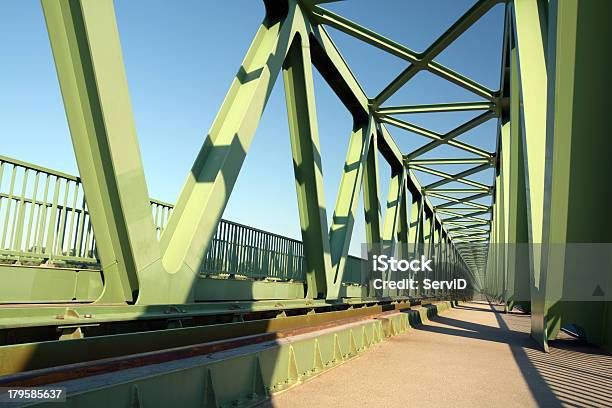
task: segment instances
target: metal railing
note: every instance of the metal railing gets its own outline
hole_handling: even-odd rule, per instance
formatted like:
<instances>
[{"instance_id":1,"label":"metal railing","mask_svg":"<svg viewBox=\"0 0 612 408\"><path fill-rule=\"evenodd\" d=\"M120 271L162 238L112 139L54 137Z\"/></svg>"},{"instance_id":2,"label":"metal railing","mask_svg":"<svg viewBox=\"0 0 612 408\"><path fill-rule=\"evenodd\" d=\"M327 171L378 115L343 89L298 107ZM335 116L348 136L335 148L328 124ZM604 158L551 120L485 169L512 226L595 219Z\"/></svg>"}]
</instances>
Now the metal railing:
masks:
<instances>
[{"instance_id":1,"label":"metal railing","mask_svg":"<svg viewBox=\"0 0 612 408\"><path fill-rule=\"evenodd\" d=\"M284 280L305 281L305 263L302 242L282 236L225 220L221 220L207 255L201 272L210 275L225 273L231 276L236 275L257 279L268 278Z\"/></svg>"},{"instance_id":2,"label":"metal railing","mask_svg":"<svg viewBox=\"0 0 612 408\"><path fill-rule=\"evenodd\" d=\"M368 280L367 271L370 269L364 267L365 260L361 258L349 255L346 260L345 269L342 282L348 284L367 285L367 278Z\"/></svg>"},{"instance_id":3,"label":"metal railing","mask_svg":"<svg viewBox=\"0 0 612 408\"><path fill-rule=\"evenodd\" d=\"M0 157L0 263L13 263L37 265L44 264L51 266L68 264L96 268L100 268L96 253L95 240L80 179L78 177L3 156ZM305 261L302 242L293 239L226 220L221 220L206 256L200 273L205 276L220 276L291 281L305 281ZM160 237L173 211L173 205L151 198L151 205L158 238ZM348 256L344 282L358 284L362 282L360 258Z\"/></svg>"},{"instance_id":4,"label":"metal railing","mask_svg":"<svg viewBox=\"0 0 612 408\"><path fill-rule=\"evenodd\" d=\"M0 259L4 262L18 262L24 264L75 262L81 264L97 265L95 246L95 240L80 181L77 177L28 163L0 156Z\"/></svg>"}]
</instances>

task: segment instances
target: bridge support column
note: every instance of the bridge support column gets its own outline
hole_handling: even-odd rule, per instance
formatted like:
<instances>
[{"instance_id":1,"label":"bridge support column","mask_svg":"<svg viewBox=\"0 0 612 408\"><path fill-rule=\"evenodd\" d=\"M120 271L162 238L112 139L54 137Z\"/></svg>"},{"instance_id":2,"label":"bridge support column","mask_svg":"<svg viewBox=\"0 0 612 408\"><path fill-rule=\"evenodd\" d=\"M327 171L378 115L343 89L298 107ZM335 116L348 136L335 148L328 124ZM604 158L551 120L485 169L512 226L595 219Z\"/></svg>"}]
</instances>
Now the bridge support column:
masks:
<instances>
[{"instance_id":1,"label":"bridge support column","mask_svg":"<svg viewBox=\"0 0 612 408\"><path fill-rule=\"evenodd\" d=\"M544 182L546 147L547 80L546 63L546 33L547 27L546 16L547 2L543 0L515 0L513 9L514 35L518 57L518 76L520 84L520 97L522 102L519 120L522 130L526 195L529 242L532 243L529 253L531 293L532 305L531 335L543 348L547 349L545 326L545 307L541 276L541 254L544 202Z\"/></svg>"},{"instance_id":2,"label":"bridge support column","mask_svg":"<svg viewBox=\"0 0 612 408\"><path fill-rule=\"evenodd\" d=\"M612 351L612 272L609 267L612 237L612 217L610 213L612 161L610 157L612 129L609 112L609 94L612 84L609 69L612 59L608 50L612 29L608 21L612 11L612 3L608 1L566 1L552 0L549 5L548 20L548 109L546 191L544 232L547 244L547 257L543 260L542 281L545 292L544 313L545 331L547 339L554 339L562 325L573 324L583 330L588 342L603 345ZM590 256L599 258L591 263Z\"/></svg>"}]
</instances>

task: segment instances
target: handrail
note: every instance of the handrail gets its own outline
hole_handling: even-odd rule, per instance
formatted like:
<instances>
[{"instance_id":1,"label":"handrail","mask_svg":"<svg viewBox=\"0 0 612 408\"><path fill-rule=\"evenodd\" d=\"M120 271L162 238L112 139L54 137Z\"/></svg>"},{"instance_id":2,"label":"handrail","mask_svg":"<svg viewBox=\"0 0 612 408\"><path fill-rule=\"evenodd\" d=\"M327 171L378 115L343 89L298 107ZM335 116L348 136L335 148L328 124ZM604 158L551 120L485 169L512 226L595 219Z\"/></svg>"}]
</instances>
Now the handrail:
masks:
<instances>
[{"instance_id":1,"label":"handrail","mask_svg":"<svg viewBox=\"0 0 612 408\"><path fill-rule=\"evenodd\" d=\"M0 162L4 162L21 167L45 173L67 179L74 181L79 182L81 181L79 177L48 168L34 164L7 157L7 156L0 155Z\"/></svg>"},{"instance_id":2,"label":"handrail","mask_svg":"<svg viewBox=\"0 0 612 408\"><path fill-rule=\"evenodd\" d=\"M40 166L0 155L0 263L43 264L61 266L68 264L100 268L96 254L95 239L86 204L80 178ZM305 261L302 241L231 221L221 219L200 271L202 276L219 276L296 281L305 281ZM175 205L156 199L150 199L155 224L159 238L173 211ZM360 258L349 256L344 283L361 284ZM8 183L4 182L4 174L8 174ZM34 182L30 177L33 172Z\"/></svg>"}]
</instances>

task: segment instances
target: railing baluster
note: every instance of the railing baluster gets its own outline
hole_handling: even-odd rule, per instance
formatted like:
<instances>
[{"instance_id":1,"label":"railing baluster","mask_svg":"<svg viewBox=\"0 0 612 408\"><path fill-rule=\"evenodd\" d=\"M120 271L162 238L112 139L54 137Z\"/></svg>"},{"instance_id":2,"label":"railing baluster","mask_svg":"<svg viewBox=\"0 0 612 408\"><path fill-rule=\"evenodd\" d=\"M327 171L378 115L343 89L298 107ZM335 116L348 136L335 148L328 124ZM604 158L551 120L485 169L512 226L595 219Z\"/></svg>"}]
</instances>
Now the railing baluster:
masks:
<instances>
[{"instance_id":1,"label":"railing baluster","mask_svg":"<svg viewBox=\"0 0 612 408\"><path fill-rule=\"evenodd\" d=\"M46 176L42 202L39 209L39 223L37 232L36 243L36 253L43 253L43 244L45 227L46 223L47 213L47 201L48 193L50 182L51 175L47 174Z\"/></svg>"},{"instance_id":2,"label":"railing baluster","mask_svg":"<svg viewBox=\"0 0 612 408\"><path fill-rule=\"evenodd\" d=\"M77 200L79 189L80 183L75 183L74 185L72 205L69 227L68 240L68 255L76 256L76 249L72 246L76 241L73 236L74 228L74 222L76 210Z\"/></svg>"},{"instance_id":3,"label":"railing baluster","mask_svg":"<svg viewBox=\"0 0 612 408\"><path fill-rule=\"evenodd\" d=\"M65 238L65 227L67 215L67 207L69 192L69 181L65 179L64 186L64 196L62 208L59 209L58 222L57 236L55 252L56 255L63 255L64 242Z\"/></svg>"},{"instance_id":4,"label":"railing baluster","mask_svg":"<svg viewBox=\"0 0 612 408\"><path fill-rule=\"evenodd\" d=\"M75 256L80 257L84 257L84 250L82 246L83 242L83 238L85 225L85 220L87 215L86 208L85 197L83 197L81 206L78 218L76 237L75 250Z\"/></svg>"},{"instance_id":5,"label":"railing baluster","mask_svg":"<svg viewBox=\"0 0 612 408\"><path fill-rule=\"evenodd\" d=\"M93 257L93 253L94 251L92 243L93 237L92 225L89 219L88 219L86 231L85 249L85 253L86 257Z\"/></svg>"},{"instance_id":6,"label":"railing baluster","mask_svg":"<svg viewBox=\"0 0 612 408\"><path fill-rule=\"evenodd\" d=\"M20 251L21 247L23 232L24 224L24 217L25 203L24 199L26 194L27 183L28 179L29 169L24 169L23 176L21 194L18 201L15 204L15 208L13 220L14 220L14 228L11 235L12 241L11 250L16 251Z\"/></svg>"},{"instance_id":7,"label":"railing baluster","mask_svg":"<svg viewBox=\"0 0 612 408\"><path fill-rule=\"evenodd\" d=\"M53 195L53 200L51 204L51 214L49 218L49 223L47 231L47 236L45 248L45 252L49 257L50 261L53 257L53 246L55 239L55 233L57 222L57 207L59 198L60 182L60 178L56 176L55 185Z\"/></svg>"},{"instance_id":8,"label":"railing baluster","mask_svg":"<svg viewBox=\"0 0 612 408\"><path fill-rule=\"evenodd\" d=\"M36 210L37 206L36 202L37 198L38 188L40 176L40 172L36 170L33 188L32 201L31 203L29 217L27 230L26 234L25 249L28 253L31 251L30 246L31 241L30 240L31 236L31 232L34 221L34 217Z\"/></svg>"},{"instance_id":9,"label":"railing baluster","mask_svg":"<svg viewBox=\"0 0 612 408\"><path fill-rule=\"evenodd\" d=\"M156 234L158 239L159 239L161 231L160 222L159 217L160 207L157 203L152 205L154 212L154 222L156 229Z\"/></svg>"},{"instance_id":10,"label":"railing baluster","mask_svg":"<svg viewBox=\"0 0 612 408\"><path fill-rule=\"evenodd\" d=\"M0 245L0 249L6 249L5 244L7 236L8 227L9 227L10 212L12 205L14 189L16 174L17 167L13 165L13 168L9 188L7 208L5 215L5 219L2 238Z\"/></svg>"},{"instance_id":11,"label":"railing baluster","mask_svg":"<svg viewBox=\"0 0 612 408\"><path fill-rule=\"evenodd\" d=\"M5 163L3 160L0 160L0 193L2 190L2 186L3 178ZM1 215L2 205L2 200L3 198L0 194L0 213Z\"/></svg>"}]
</instances>

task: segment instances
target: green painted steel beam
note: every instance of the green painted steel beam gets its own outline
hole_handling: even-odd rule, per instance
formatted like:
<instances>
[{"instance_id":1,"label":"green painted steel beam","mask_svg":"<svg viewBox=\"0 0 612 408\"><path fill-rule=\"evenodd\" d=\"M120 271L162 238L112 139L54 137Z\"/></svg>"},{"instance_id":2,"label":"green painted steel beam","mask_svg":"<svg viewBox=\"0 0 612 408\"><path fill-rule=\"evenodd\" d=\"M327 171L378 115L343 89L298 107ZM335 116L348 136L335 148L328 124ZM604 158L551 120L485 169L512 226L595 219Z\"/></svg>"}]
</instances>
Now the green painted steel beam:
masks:
<instances>
[{"instance_id":1,"label":"green painted steel beam","mask_svg":"<svg viewBox=\"0 0 612 408\"><path fill-rule=\"evenodd\" d=\"M381 227L382 221L381 208L379 200L379 185L377 132L374 132L368 152L364 174L363 197L365 217L366 239L368 247L368 252L372 251L382 243L382 235ZM373 280L379 278L380 272L373 272L369 278L368 287L368 296L381 296L382 292L373 288Z\"/></svg>"},{"instance_id":2,"label":"green painted steel beam","mask_svg":"<svg viewBox=\"0 0 612 408\"><path fill-rule=\"evenodd\" d=\"M442 165L465 164L485 164L491 162L491 159L481 158L442 158L438 159L422 159L406 160L406 165L409 167L415 165ZM404 158L407 159L407 157Z\"/></svg>"},{"instance_id":3,"label":"green painted steel beam","mask_svg":"<svg viewBox=\"0 0 612 408\"><path fill-rule=\"evenodd\" d=\"M488 241L488 238L486 237L481 237L475 236L477 237L471 237L467 238L459 237L455 238L455 242L457 243L464 242L470 242L484 241Z\"/></svg>"},{"instance_id":4,"label":"green painted steel beam","mask_svg":"<svg viewBox=\"0 0 612 408\"><path fill-rule=\"evenodd\" d=\"M390 116L383 116L378 119L383 123L386 123L411 132L427 137L436 141L441 140L446 136L424 128ZM489 159L492 154L484 150L457 140L448 140L447 144L454 147L477 155Z\"/></svg>"},{"instance_id":5,"label":"green painted steel beam","mask_svg":"<svg viewBox=\"0 0 612 408\"><path fill-rule=\"evenodd\" d=\"M481 165L477 166L452 175L447 173L436 171L436 173L431 172L429 173L434 174L444 178L444 179L430 184L424 187L427 190L431 190L448 183L454 181L474 186L475 187L483 189L490 187L482 183L476 182L465 178L465 177L490 169L492 165L489 163ZM419 166L419 170L423 171L424 167Z\"/></svg>"},{"instance_id":6,"label":"green painted steel beam","mask_svg":"<svg viewBox=\"0 0 612 408\"><path fill-rule=\"evenodd\" d=\"M395 168L392 172L388 190L384 221L381 236L382 249L389 254L395 254L397 250L403 249L398 247L401 242L399 234L401 233L405 234L407 227L407 221L404 204L405 184L405 178L406 172L404 168L400 166ZM389 271L386 279L398 281L402 278L399 271ZM388 290L382 294L385 296L399 296L398 290Z\"/></svg>"},{"instance_id":7,"label":"green painted steel beam","mask_svg":"<svg viewBox=\"0 0 612 408\"><path fill-rule=\"evenodd\" d=\"M362 26L346 18L321 7L316 6L311 9L311 16L313 21L319 24L323 24L327 25L365 42L397 57L410 62L416 62L419 58L419 54L400 44Z\"/></svg>"},{"instance_id":8,"label":"green painted steel beam","mask_svg":"<svg viewBox=\"0 0 612 408\"><path fill-rule=\"evenodd\" d=\"M436 211L439 213L447 213L460 214L466 212L474 211L474 207L448 207L447 209L441 208L443 209L437 208L436 207ZM489 211L492 207L493 206L485 206Z\"/></svg>"},{"instance_id":9,"label":"green painted steel beam","mask_svg":"<svg viewBox=\"0 0 612 408\"><path fill-rule=\"evenodd\" d=\"M379 118L381 122L390 124L399 128L405 130L415 133L419 135L427 137L434 140L438 140L442 139L443 135L414 124L405 121L389 116L383 116Z\"/></svg>"},{"instance_id":10,"label":"green painted steel beam","mask_svg":"<svg viewBox=\"0 0 612 408\"><path fill-rule=\"evenodd\" d=\"M494 93L481 85L433 61L444 49L468 29L475 22L492 8L496 4L501 0L480 0L473 6L450 27L420 55L418 61L410 61L412 64L401 73L384 89L375 97L376 105L380 106L421 70L426 69L435 74L453 83L486 99L491 100L495 99Z\"/></svg>"},{"instance_id":11,"label":"green painted steel beam","mask_svg":"<svg viewBox=\"0 0 612 408\"><path fill-rule=\"evenodd\" d=\"M436 209L447 208L459 204L463 204L472 207L477 208L484 209L488 208L488 206L481 204L470 202L473 200L490 196L490 193L480 193L476 194L466 197L461 198L457 198L440 194L433 191L431 191L426 194L429 196L449 201L446 203L440 204L436 206Z\"/></svg>"},{"instance_id":12,"label":"green painted steel beam","mask_svg":"<svg viewBox=\"0 0 612 408\"><path fill-rule=\"evenodd\" d=\"M99 301L109 303L147 299L153 301L165 301L164 291L146 288L144 281L150 278L158 280L165 276L160 264L160 251L156 238L132 112L113 4L110 0L98 0L63 1L43 0L42 4L75 152L94 231L105 278L105 287ZM176 300L185 300L180 295Z\"/></svg>"},{"instance_id":13,"label":"green painted steel beam","mask_svg":"<svg viewBox=\"0 0 612 408\"><path fill-rule=\"evenodd\" d=\"M412 255L414 258L418 254L422 247L423 239L423 235L421 218L423 211L423 196L417 195L411 193L410 210L410 220L408 238L408 243L414 246Z\"/></svg>"},{"instance_id":14,"label":"green painted steel beam","mask_svg":"<svg viewBox=\"0 0 612 408\"><path fill-rule=\"evenodd\" d=\"M170 273L185 271L185 275L194 274L199 270L215 230L226 205L266 104L296 31L296 25L300 14L296 4L291 1L287 16L280 21L275 10L270 8L254 39L204 142L184 185L171 218L161 237L160 243L163 251L163 264Z\"/></svg>"},{"instance_id":15,"label":"green painted steel beam","mask_svg":"<svg viewBox=\"0 0 612 408\"><path fill-rule=\"evenodd\" d=\"M314 93L312 70L306 27L302 27L301 36L295 36L286 57L283 67L283 72L295 177L301 228L307 267L308 298L327 298L327 282L335 280L331 278L330 238L327 223L324 197L323 178Z\"/></svg>"},{"instance_id":16,"label":"green painted steel beam","mask_svg":"<svg viewBox=\"0 0 612 408\"><path fill-rule=\"evenodd\" d=\"M484 232L480 231L469 231L463 232L459 231L455 231L450 233L453 237L459 237L480 236L487 236L487 238L490 234L489 231Z\"/></svg>"},{"instance_id":17,"label":"green painted steel beam","mask_svg":"<svg viewBox=\"0 0 612 408\"><path fill-rule=\"evenodd\" d=\"M337 48L328 33L322 25L313 25L311 28L311 36L310 40L311 48L311 57L315 66L330 86L353 115L354 117L359 116L367 118L370 112L368 97Z\"/></svg>"},{"instance_id":18,"label":"green painted steel beam","mask_svg":"<svg viewBox=\"0 0 612 408\"><path fill-rule=\"evenodd\" d=\"M452 130L445 134L440 138L429 143L419 148L408 154L408 161L416 158L430 151L443 144L449 144L455 138L467 132L497 116L498 115L494 112L487 111ZM471 150L476 148L470 145Z\"/></svg>"},{"instance_id":19,"label":"green painted steel beam","mask_svg":"<svg viewBox=\"0 0 612 408\"><path fill-rule=\"evenodd\" d=\"M446 223L455 221L468 220L472 220L476 222L488 221L489 219L477 217L480 215L490 215L493 210L489 208L488 210L480 211L468 214L447 214L451 216L442 219L443 223Z\"/></svg>"},{"instance_id":20,"label":"green painted steel beam","mask_svg":"<svg viewBox=\"0 0 612 408\"><path fill-rule=\"evenodd\" d=\"M322 47L329 59L329 63L335 72L339 73L330 84L333 88L340 83L346 84L346 88L349 88L359 102L360 109L367 113L368 109L367 98L344 60L341 56L322 25L316 25L312 28L314 37L317 41L317 44ZM378 144L382 146L381 151L392 167L402 163L403 156L397 145L384 125L380 124L381 133L377 134L377 138ZM406 179L409 190L415 192L419 192L421 187L411 172ZM424 203L428 208L433 209L433 207L426 198ZM343 100L346 106L354 106L349 101ZM335 89L337 94L344 95L341 91ZM354 115L358 114L353 110Z\"/></svg>"},{"instance_id":21,"label":"green painted steel beam","mask_svg":"<svg viewBox=\"0 0 612 408\"><path fill-rule=\"evenodd\" d=\"M477 194L484 194L491 195L491 189L481 189L473 188L471 189L441 189L425 190L424 193L425 195L432 194L470 194L470 193Z\"/></svg>"},{"instance_id":22,"label":"green painted steel beam","mask_svg":"<svg viewBox=\"0 0 612 408\"><path fill-rule=\"evenodd\" d=\"M483 190L488 188L488 186L481 183L460 177L456 177L456 175L450 174L439 170L433 169L427 167L415 165L411 169L438 176L444 179L423 188L426 190L435 188L440 185L443 185L450 182L455 181L468 185L476 187ZM485 169L490 167L490 165L484 165L484 167L477 171L481 171ZM427 194L431 196L436 193Z\"/></svg>"},{"instance_id":23,"label":"green painted steel beam","mask_svg":"<svg viewBox=\"0 0 612 408\"><path fill-rule=\"evenodd\" d=\"M63 383L67 396L66 405L71 406L98 408L113 407L144 407L166 407L174 405L186 408L254 407L266 402L271 394L281 392L334 368L367 351L388 338L398 335L418 326L453 306L452 301L443 301L406 311L392 313L382 316L330 327L328 329L296 334L280 339L213 352L206 355L197 355L172 361L164 361L154 365L143 365L130 372L105 374L74 379ZM158 355L149 353L149 357ZM167 392L169 388L174 392Z\"/></svg>"},{"instance_id":24,"label":"green painted steel beam","mask_svg":"<svg viewBox=\"0 0 612 408\"><path fill-rule=\"evenodd\" d=\"M543 253L537 297L531 307L537 316L536 329L544 328L543 333L536 330L531 334L539 340L553 340L562 326L573 324L582 329L588 342L612 349L612 304L609 297L594 296L596 286L607 295L612 288L612 272L609 266L610 244L612 240L612 220L608 203L612 197L610 147L611 122L608 109L609 101L611 54L605 51L612 34L609 17L612 13L612 3L605 1L553 1L548 2L548 37L546 58L548 77L548 92L546 140L546 160L544 193L543 240L548 250ZM587 267L575 267L591 260L576 248L586 248L605 254L605 260L596 267L604 270L594 271ZM582 298L569 298L567 292L578 282L589 290Z\"/></svg>"},{"instance_id":25,"label":"green painted steel beam","mask_svg":"<svg viewBox=\"0 0 612 408\"><path fill-rule=\"evenodd\" d=\"M344 271L354 224L357 214L357 209L369 148L374 137L375 125L372 117L365 124L355 124L350 140L341 181L329 234L330 238L331 263L332 271L327 282L327 297L332 299L338 297Z\"/></svg>"},{"instance_id":26,"label":"green painted steel beam","mask_svg":"<svg viewBox=\"0 0 612 408\"><path fill-rule=\"evenodd\" d=\"M484 223L479 223L477 224L470 221L456 221L444 223L450 226L455 227L453 228L448 227L451 232L454 229L474 229L474 227L481 227L486 226L482 224L491 225L490 220L488 220Z\"/></svg>"},{"instance_id":27,"label":"green painted steel beam","mask_svg":"<svg viewBox=\"0 0 612 408\"><path fill-rule=\"evenodd\" d=\"M403 199L404 189L404 181L405 171L401 167L392 172L389 187L383 227L382 232L382 242L385 248L389 248L390 253L393 253L394 246L397 238L400 220L401 203Z\"/></svg>"},{"instance_id":28,"label":"green painted steel beam","mask_svg":"<svg viewBox=\"0 0 612 408\"><path fill-rule=\"evenodd\" d=\"M530 310L530 273L529 262L518 250L520 245L525 245L528 241L527 207L526 194L526 185L523 152L523 144L522 129L520 125L520 85L518 81L517 50L512 48L510 60L510 128L509 143L502 142L502 155L508 154L509 199L508 240L508 282L509 302L508 306L511 310L515 304L521 305L524 310Z\"/></svg>"},{"instance_id":29,"label":"green painted steel beam","mask_svg":"<svg viewBox=\"0 0 612 408\"><path fill-rule=\"evenodd\" d=\"M487 110L491 110L495 109L496 104L489 102L459 102L455 103L426 104L416 105L396 106L380 107L375 111L379 115L412 114L415 113L450 112L459 111Z\"/></svg>"},{"instance_id":30,"label":"green painted steel beam","mask_svg":"<svg viewBox=\"0 0 612 408\"><path fill-rule=\"evenodd\" d=\"M482 218L478 216L484 215L488 216L495 211L495 207L492 207L485 210L468 213L458 214L454 216L445 218L442 220L445 222L451 222L461 220L476 220L477 222L486 221L489 219L487 218Z\"/></svg>"},{"instance_id":31,"label":"green painted steel beam","mask_svg":"<svg viewBox=\"0 0 612 408\"><path fill-rule=\"evenodd\" d=\"M542 243L544 208L544 193L546 153L547 99L547 69L546 64L547 2L543 0L518 0L513 2L513 15L514 37L516 42L521 109L519 119L522 132L524 151L524 163L527 193L527 210L529 242L536 245ZM532 304L532 336L546 351L548 346L544 318L544 302L539 300ZM540 299L540 253L535 246L530 252L530 265L533 299Z\"/></svg>"}]
</instances>

